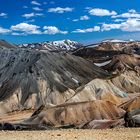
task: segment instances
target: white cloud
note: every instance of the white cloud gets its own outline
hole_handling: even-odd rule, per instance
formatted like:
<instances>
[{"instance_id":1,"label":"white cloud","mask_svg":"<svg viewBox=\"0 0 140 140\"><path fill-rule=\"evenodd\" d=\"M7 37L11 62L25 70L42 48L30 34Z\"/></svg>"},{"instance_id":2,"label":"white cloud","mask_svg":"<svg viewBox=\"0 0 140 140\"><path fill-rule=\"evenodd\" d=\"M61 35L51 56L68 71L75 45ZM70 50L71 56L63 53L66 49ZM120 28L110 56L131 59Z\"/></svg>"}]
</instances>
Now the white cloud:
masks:
<instances>
[{"instance_id":1,"label":"white cloud","mask_svg":"<svg viewBox=\"0 0 140 140\"><path fill-rule=\"evenodd\" d=\"M39 29L40 27L36 25L25 23L19 23L19 24L11 26L11 30L14 31L20 32L26 34L41 34L41 31Z\"/></svg>"},{"instance_id":2,"label":"white cloud","mask_svg":"<svg viewBox=\"0 0 140 140\"><path fill-rule=\"evenodd\" d=\"M85 16L82 16L78 19L74 19L71 21L76 22L80 20L89 20L90 19L87 15L83 15Z\"/></svg>"},{"instance_id":3,"label":"white cloud","mask_svg":"<svg viewBox=\"0 0 140 140\"><path fill-rule=\"evenodd\" d=\"M122 22L126 20L123 19L115 19L114 22Z\"/></svg>"},{"instance_id":4,"label":"white cloud","mask_svg":"<svg viewBox=\"0 0 140 140\"><path fill-rule=\"evenodd\" d=\"M85 7L85 10L91 10L93 8L89 7Z\"/></svg>"},{"instance_id":5,"label":"white cloud","mask_svg":"<svg viewBox=\"0 0 140 140\"><path fill-rule=\"evenodd\" d=\"M27 6L23 6L24 9L27 9L29 7Z\"/></svg>"},{"instance_id":6,"label":"white cloud","mask_svg":"<svg viewBox=\"0 0 140 140\"><path fill-rule=\"evenodd\" d=\"M73 19L72 21L76 22L80 20L78 19Z\"/></svg>"},{"instance_id":7,"label":"white cloud","mask_svg":"<svg viewBox=\"0 0 140 140\"><path fill-rule=\"evenodd\" d=\"M19 33L13 32L12 35L13 35L17 36L21 34Z\"/></svg>"},{"instance_id":8,"label":"white cloud","mask_svg":"<svg viewBox=\"0 0 140 140\"><path fill-rule=\"evenodd\" d=\"M120 29L120 26L122 25L118 24L105 24L105 22L102 26L102 29L100 30L105 31L109 31L113 29Z\"/></svg>"},{"instance_id":9,"label":"white cloud","mask_svg":"<svg viewBox=\"0 0 140 140\"><path fill-rule=\"evenodd\" d=\"M31 20L24 21L24 23L36 22L35 21L35 19L31 19Z\"/></svg>"},{"instance_id":10,"label":"white cloud","mask_svg":"<svg viewBox=\"0 0 140 140\"><path fill-rule=\"evenodd\" d=\"M129 19L125 22L121 23L121 30L124 31L132 32L136 31L140 31L140 19Z\"/></svg>"},{"instance_id":11,"label":"white cloud","mask_svg":"<svg viewBox=\"0 0 140 140\"><path fill-rule=\"evenodd\" d=\"M52 35L60 33L61 34L67 34L69 32L67 31L62 31L56 27L54 26L44 26L43 29L45 30L44 33L44 34L48 34Z\"/></svg>"},{"instance_id":12,"label":"white cloud","mask_svg":"<svg viewBox=\"0 0 140 140\"><path fill-rule=\"evenodd\" d=\"M44 14L42 13L35 13L35 16L44 16Z\"/></svg>"},{"instance_id":13,"label":"white cloud","mask_svg":"<svg viewBox=\"0 0 140 140\"><path fill-rule=\"evenodd\" d=\"M114 11L110 11L106 9L94 8L95 9L90 9L89 12L90 15L99 16L111 16L116 15L118 14Z\"/></svg>"},{"instance_id":14,"label":"white cloud","mask_svg":"<svg viewBox=\"0 0 140 140\"><path fill-rule=\"evenodd\" d=\"M35 16L35 13L30 13L28 14L21 15L23 16L21 17L30 18Z\"/></svg>"},{"instance_id":15,"label":"white cloud","mask_svg":"<svg viewBox=\"0 0 140 140\"><path fill-rule=\"evenodd\" d=\"M22 23L20 23L16 25L13 25L9 28L11 29L7 29L0 27L0 34L12 33L11 34L11 35L20 36L26 35L39 34L46 34L50 35L61 34L67 34L68 32L69 31L65 31L61 30L54 26L44 26L42 30L44 31L41 31L40 26L35 25L24 22Z\"/></svg>"},{"instance_id":16,"label":"white cloud","mask_svg":"<svg viewBox=\"0 0 140 140\"><path fill-rule=\"evenodd\" d=\"M72 12L73 10L73 8L67 7L63 8L61 7L58 7L54 8L50 8L49 7L48 12L58 13L62 13L61 14L65 12Z\"/></svg>"},{"instance_id":17,"label":"white cloud","mask_svg":"<svg viewBox=\"0 0 140 140\"><path fill-rule=\"evenodd\" d=\"M120 14L121 15L115 15L111 17L113 18L140 18L140 14L135 11L137 10L132 9L128 11L128 12Z\"/></svg>"},{"instance_id":18,"label":"white cloud","mask_svg":"<svg viewBox=\"0 0 140 140\"><path fill-rule=\"evenodd\" d=\"M32 9L36 11L42 11L44 10L38 7L33 7Z\"/></svg>"},{"instance_id":19,"label":"white cloud","mask_svg":"<svg viewBox=\"0 0 140 140\"><path fill-rule=\"evenodd\" d=\"M28 13L30 14L25 14L21 16L24 17L28 19L29 18L39 16L43 16L45 14L39 13Z\"/></svg>"},{"instance_id":20,"label":"white cloud","mask_svg":"<svg viewBox=\"0 0 140 140\"><path fill-rule=\"evenodd\" d=\"M6 29L2 27L0 27L0 34L4 34L12 32L8 29Z\"/></svg>"},{"instance_id":21,"label":"white cloud","mask_svg":"<svg viewBox=\"0 0 140 140\"><path fill-rule=\"evenodd\" d=\"M7 17L7 14L5 13L0 13L0 17Z\"/></svg>"},{"instance_id":22,"label":"white cloud","mask_svg":"<svg viewBox=\"0 0 140 140\"><path fill-rule=\"evenodd\" d=\"M90 18L86 15L82 16L81 15L80 20L89 20Z\"/></svg>"},{"instance_id":23,"label":"white cloud","mask_svg":"<svg viewBox=\"0 0 140 140\"><path fill-rule=\"evenodd\" d=\"M127 12L134 13L136 13L136 10L135 9L131 9Z\"/></svg>"},{"instance_id":24,"label":"white cloud","mask_svg":"<svg viewBox=\"0 0 140 140\"><path fill-rule=\"evenodd\" d=\"M33 5L37 5L40 6L41 4L39 2L35 1L31 1L32 6Z\"/></svg>"},{"instance_id":25,"label":"white cloud","mask_svg":"<svg viewBox=\"0 0 140 140\"><path fill-rule=\"evenodd\" d=\"M70 20L72 18L68 17L67 20Z\"/></svg>"},{"instance_id":26,"label":"white cloud","mask_svg":"<svg viewBox=\"0 0 140 140\"><path fill-rule=\"evenodd\" d=\"M11 34L15 36L18 36L25 35L27 34L23 33L12 32Z\"/></svg>"},{"instance_id":27,"label":"white cloud","mask_svg":"<svg viewBox=\"0 0 140 140\"><path fill-rule=\"evenodd\" d=\"M98 26L94 26L93 28L81 29L75 29L77 30L71 32L75 33L81 33L94 32L100 31L100 27Z\"/></svg>"},{"instance_id":28,"label":"white cloud","mask_svg":"<svg viewBox=\"0 0 140 140\"><path fill-rule=\"evenodd\" d=\"M119 24L105 24L105 22L102 26L102 29L100 30L105 31L109 31L113 29L119 29L123 31L129 32L133 32L140 31L140 19L135 19L137 18L133 19L129 18L131 19L127 19L126 21Z\"/></svg>"}]
</instances>

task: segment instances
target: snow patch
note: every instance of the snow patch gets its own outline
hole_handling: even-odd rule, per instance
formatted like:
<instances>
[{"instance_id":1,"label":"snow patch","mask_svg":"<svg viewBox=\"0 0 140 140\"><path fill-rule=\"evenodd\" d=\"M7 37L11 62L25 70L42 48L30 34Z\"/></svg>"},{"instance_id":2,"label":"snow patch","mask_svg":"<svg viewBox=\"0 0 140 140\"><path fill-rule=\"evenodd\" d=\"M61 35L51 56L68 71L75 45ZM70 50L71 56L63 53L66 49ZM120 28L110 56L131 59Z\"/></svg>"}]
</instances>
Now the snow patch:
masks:
<instances>
[{"instance_id":1,"label":"snow patch","mask_svg":"<svg viewBox=\"0 0 140 140\"><path fill-rule=\"evenodd\" d=\"M116 43L124 43L128 41L114 39L109 39L111 40L105 40L101 42L105 43L107 42Z\"/></svg>"},{"instance_id":2,"label":"snow patch","mask_svg":"<svg viewBox=\"0 0 140 140\"><path fill-rule=\"evenodd\" d=\"M103 66L104 66L110 63L112 61L110 60L102 63L94 63L95 65L100 67Z\"/></svg>"}]
</instances>

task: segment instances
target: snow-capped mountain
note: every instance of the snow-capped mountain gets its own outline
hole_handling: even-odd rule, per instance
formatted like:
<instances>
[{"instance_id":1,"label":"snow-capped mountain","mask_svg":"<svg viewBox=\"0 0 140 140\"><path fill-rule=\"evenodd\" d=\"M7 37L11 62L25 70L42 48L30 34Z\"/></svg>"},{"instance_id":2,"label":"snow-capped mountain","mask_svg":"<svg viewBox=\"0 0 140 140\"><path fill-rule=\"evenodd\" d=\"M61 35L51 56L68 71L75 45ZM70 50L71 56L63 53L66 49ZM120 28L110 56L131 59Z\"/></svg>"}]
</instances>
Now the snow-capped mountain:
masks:
<instances>
[{"instance_id":1,"label":"snow-capped mountain","mask_svg":"<svg viewBox=\"0 0 140 140\"><path fill-rule=\"evenodd\" d=\"M59 41L50 41L39 43L35 43L23 44L19 45L19 47L24 48L34 49L43 50L48 50L52 51L56 50L60 50L64 51L73 50L82 46L83 45L79 43L74 41L68 40L61 40Z\"/></svg>"},{"instance_id":2,"label":"snow-capped mountain","mask_svg":"<svg viewBox=\"0 0 140 140\"><path fill-rule=\"evenodd\" d=\"M104 43L106 42L115 43L124 43L129 41L115 39L108 39L110 40L105 40L101 41Z\"/></svg>"}]
</instances>

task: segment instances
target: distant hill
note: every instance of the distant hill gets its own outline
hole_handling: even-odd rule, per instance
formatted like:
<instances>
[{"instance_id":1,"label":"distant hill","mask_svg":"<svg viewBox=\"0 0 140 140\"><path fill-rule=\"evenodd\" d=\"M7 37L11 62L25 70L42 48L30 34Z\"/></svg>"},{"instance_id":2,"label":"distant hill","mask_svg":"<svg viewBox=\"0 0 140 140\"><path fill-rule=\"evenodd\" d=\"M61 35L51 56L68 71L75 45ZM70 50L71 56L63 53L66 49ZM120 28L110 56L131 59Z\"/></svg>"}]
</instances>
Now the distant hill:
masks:
<instances>
[{"instance_id":1,"label":"distant hill","mask_svg":"<svg viewBox=\"0 0 140 140\"><path fill-rule=\"evenodd\" d=\"M9 43L10 42L8 42L4 40L0 40L0 45L1 47L12 48L17 48L17 46Z\"/></svg>"}]
</instances>

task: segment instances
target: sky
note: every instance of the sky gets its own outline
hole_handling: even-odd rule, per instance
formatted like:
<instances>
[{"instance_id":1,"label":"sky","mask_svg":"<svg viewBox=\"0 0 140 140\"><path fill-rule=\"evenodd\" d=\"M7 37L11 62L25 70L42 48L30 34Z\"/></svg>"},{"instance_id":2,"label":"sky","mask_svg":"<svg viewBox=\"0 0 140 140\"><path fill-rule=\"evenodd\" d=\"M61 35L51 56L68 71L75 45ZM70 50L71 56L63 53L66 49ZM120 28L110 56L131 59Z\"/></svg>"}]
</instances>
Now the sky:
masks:
<instances>
[{"instance_id":1,"label":"sky","mask_svg":"<svg viewBox=\"0 0 140 140\"><path fill-rule=\"evenodd\" d=\"M140 40L140 0L0 0L0 39L4 39L12 43L18 44L25 43L38 42L58 40L68 39L77 41L86 44L94 43L102 40L109 39L117 39L130 40L128 39Z\"/></svg>"}]
</instances>

